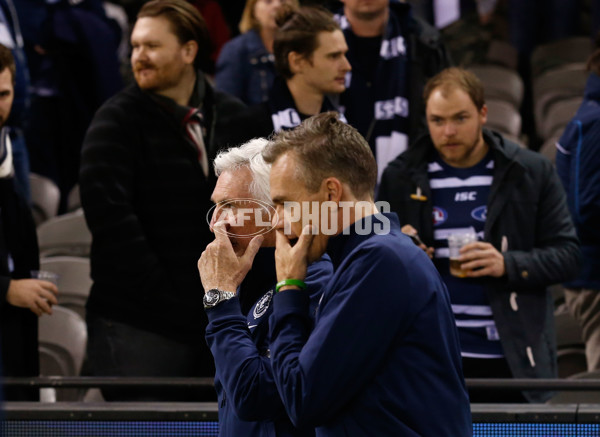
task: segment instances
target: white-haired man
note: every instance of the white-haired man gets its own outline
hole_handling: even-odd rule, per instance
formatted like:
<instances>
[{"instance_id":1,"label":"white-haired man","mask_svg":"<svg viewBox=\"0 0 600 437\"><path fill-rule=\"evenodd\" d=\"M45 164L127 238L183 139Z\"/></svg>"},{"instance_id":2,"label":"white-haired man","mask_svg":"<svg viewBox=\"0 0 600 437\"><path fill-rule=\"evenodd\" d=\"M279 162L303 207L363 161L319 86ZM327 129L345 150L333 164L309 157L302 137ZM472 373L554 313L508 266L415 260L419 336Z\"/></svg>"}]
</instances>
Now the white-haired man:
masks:
<instances>
[{"instance_id":1,"label":"white-haired man","mask_svg":"<svg viewBox=\"0 0 600 437\"><path fill-rule=\"evenodd\" d=\"M272 311L270 305L276 282L274 250L275 238L272 221L275 210L270 199L270 165L263 160L262 151L269 141L259 138L219 154L213 163L218 180L211 198L216 205L210 223L216 238L206 249L199 261L198 266L205 291L204 304L209 322L206 331L206 338L216 364L215 387L218 395L220 436L239 436L243 435L262 436L313 436L314 429L295 429L286 413L276 387L271 367L268 320ZM333 272L331 261L327 257L312 264L308 270L307 284L311 297L312 315L320 298L323 287Z\"/></svg>"}]
</instances>

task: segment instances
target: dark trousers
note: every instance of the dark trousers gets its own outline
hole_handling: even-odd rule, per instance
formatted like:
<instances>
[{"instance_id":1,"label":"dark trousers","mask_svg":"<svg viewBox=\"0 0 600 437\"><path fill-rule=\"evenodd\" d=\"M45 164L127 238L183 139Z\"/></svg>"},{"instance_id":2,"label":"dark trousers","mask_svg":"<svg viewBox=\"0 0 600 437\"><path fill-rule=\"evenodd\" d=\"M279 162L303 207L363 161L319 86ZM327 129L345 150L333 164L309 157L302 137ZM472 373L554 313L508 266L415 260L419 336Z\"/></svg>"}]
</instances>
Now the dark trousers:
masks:
<instances>
[{"instance_id":1,"label":"dark trousers","mask_svg":"<svg viewBox=\"0 0 600 437\"><path fill-rule=\"evenodd\" d=\"M88 358L90 371L94 376L147 377L192 377L214 375L214 362L211 356L205 356L201 348L194 344L186 344L161 335L101 317L88 312L86 317L88 328ZM107 388L101 390L106 401L216 401L216 395L213 387L203 388L172 387L174 388ZM206 340L203 338L197 338L198 345Z\"/></svg>"}]
</instances>

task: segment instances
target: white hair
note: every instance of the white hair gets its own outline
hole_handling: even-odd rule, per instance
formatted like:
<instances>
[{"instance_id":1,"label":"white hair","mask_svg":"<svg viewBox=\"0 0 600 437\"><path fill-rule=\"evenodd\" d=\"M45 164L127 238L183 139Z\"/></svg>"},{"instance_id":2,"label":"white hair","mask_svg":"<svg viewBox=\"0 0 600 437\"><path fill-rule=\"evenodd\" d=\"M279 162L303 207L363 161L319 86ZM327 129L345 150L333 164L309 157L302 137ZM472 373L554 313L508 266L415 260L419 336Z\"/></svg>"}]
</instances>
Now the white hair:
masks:
<instances>
[{"instance_id":1,"label":"white hair","mask_svg":"<svg viewBox=\"0 0 600 437\"><path fill-rule=\"evenodd\" d=\"M249 191L254 198L272 204L270 196L270 186L269 181L271 165L266 163L262 156L262 151L269 142L266 138L255 138L238 147L233 147L218 154L214 161L214 166L215 174L219 176L226 171L234 171L244 167L248 168L251 172L252 180L249 187Z\"/></svg>"}]
</instances>

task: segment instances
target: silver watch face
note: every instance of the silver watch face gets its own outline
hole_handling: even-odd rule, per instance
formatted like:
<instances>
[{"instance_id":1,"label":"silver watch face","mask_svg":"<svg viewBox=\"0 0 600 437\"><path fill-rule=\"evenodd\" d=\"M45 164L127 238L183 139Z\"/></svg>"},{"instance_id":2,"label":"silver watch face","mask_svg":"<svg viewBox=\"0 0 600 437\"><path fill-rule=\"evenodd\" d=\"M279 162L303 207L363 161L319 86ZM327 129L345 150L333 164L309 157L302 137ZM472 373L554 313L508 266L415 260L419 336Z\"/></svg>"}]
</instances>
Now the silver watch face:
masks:
<instances>
[{"instance_id":1,"label":"silver watch face","mask_svg":"<svg viewBox=\"0 0 600 437\"><path fill-rule=\"evenodd\" d=\"M204 306L208 308L214 306L219 302L220 298L220 290L216 289L210 289L205 292L203 300Z\"/></svg>"}]
</instances>

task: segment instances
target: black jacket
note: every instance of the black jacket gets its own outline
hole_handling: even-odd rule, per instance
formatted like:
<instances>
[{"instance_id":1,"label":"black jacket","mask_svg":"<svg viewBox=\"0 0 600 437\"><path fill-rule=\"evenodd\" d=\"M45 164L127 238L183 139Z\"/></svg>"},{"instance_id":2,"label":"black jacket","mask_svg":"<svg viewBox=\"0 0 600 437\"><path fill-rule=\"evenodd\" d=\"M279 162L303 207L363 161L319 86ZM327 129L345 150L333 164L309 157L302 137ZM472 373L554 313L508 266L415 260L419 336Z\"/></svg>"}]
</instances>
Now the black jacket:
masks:
<instances>
[{"instance_id":1,"label":"black jacket","mask_svg":"<svg viewBox=\"0 0 600 437\"><path fill-rule=\"evenodd\" d=\"M35 227L30 208L15 187L14 178L0 178L0 339L2 355L2 374L6 376L21 377L39 376L38 339L38 317L27 308L19 308L11 305L5 300L11 279L31 278L30 272L39 268L38 248ZM25 388L5 388L5 400L39 400L38 390ZM14 271L9 272L8 259L9 252L14 265ZM6 129L1 134L6 135Z\"/></svg>"},{"instance_id":2,"label":"black jacket","mask_svg":"<svg viewBox=\"0 0 600 437\"><path fill-rule=\"evenodd\" d=\"M95 314L186 342L193 342L206 348L203 338L207 321L202 306L203 291L197 269L197 261L206 245L214 239L207 222L207 213L212 206L210 198L216 179L210 164L210 175L205 178L198 160L197 149L185 134L184 126L147 93L132 85L106 102L96 114L84 141L80 176L81 196L87 223L92 233L91 263L93 284L87 308ZM210 163L217 153L224 133L230 126L227 119L243 108L243 103L229 96L214 90L207 83L202 105L206 130L205 141Z\"/></svg>"},{"instance_id":3,"label":"black jacket","mask_svg":"<svg viewBox=\"0 0 600 437\"><path fill-rule=\"evenodd\" d=\"M409 146L424 133L428 131L425 119L425 106L423 96L424 86L429 79L444 69L452 66L452 61L442 41L441 35L437 29L416 16L410 21L409 38L409 51L412 55L409 64L409 83L408 88L409 110ZM403 3L390 3L390 7L398 13L407 13L408 5Z\"/></svg>"},{"instance_id":4,"label":"black jacket","mask_svg":"<svg viewBox=\"0 0 600 437\"><path fill-rule=\"evenodd\" d=\"M484 139L491 149L494 157L494 175L487 207L487 214L483 238L504 254L507 275L500 279L490 278L487 284L488 296L505 355L514 376L518 378L550 378L556 376L556 350L552 303L546 286L568 280L577 273L580 257L577 238L566 203L564 191L551 162L536 153L522 148L497 134L484 129ZM431 246L433 242L433 226L431 192L426 168L434 155L433 145L428 135L420 138L414 147L392 161L383 174L378 199L389 201L391 210L397 212L403 225L410 224L417 229L425 244ZM546 392L524 393L531 401L544 401L550 394ZM410 198L419 187L426 201Z\"/></svg>"}]
</instances>

